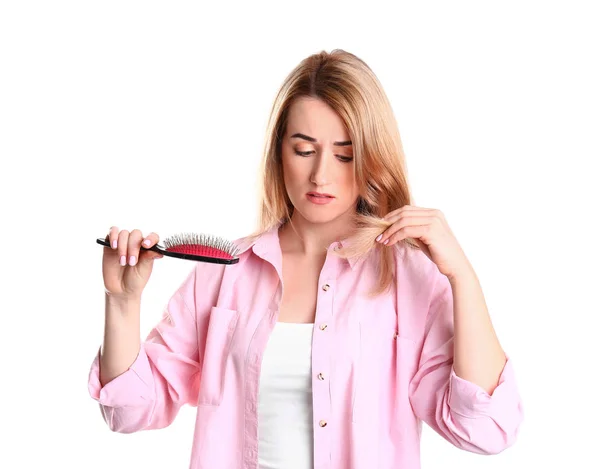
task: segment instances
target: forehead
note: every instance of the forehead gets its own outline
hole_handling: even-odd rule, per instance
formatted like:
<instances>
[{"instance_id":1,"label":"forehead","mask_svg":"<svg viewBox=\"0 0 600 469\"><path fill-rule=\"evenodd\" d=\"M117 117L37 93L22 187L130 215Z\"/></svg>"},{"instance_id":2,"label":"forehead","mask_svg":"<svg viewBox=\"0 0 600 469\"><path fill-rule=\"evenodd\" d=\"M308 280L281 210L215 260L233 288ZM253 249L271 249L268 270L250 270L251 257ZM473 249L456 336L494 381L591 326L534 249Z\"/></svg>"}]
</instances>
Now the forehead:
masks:
<instances>
[{"instance_id":1,"label":"forehead","mask_svg":"<svg viewBox=\"0 0 600 469\"><path fill-rule=\"evenodd\" d=\"M348 140L348 134L344 122L341 118L330 106L320 99L314 98L303 97L295 100L291 105L289 111L286 133L290 135L293 133L300 132L315 138L319 141Z\"/></svg>"}]
</instances>

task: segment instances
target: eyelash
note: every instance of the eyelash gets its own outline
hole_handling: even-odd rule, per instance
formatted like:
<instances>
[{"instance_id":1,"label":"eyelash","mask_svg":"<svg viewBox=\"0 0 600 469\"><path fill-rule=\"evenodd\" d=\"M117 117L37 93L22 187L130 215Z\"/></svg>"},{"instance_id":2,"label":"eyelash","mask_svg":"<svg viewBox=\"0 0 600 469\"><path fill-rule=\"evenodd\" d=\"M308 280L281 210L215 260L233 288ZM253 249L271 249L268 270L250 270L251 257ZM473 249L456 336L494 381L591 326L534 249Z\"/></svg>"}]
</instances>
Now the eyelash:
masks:
<instances>
[{"instance_id":1,"label":"eyelash","mask_svg":"<svg viewBox=\"0 0 600 469\"><path fill-rule=\"evenodd\" d=\"M338 156L338 157L342 162L347 163L351 162L353 159L353 157L348 157ZM312 153L314 153L312 151L302 152L301 152L294 150L297 155L305 157L308 156Z\"/></svg>"}]
</instances>

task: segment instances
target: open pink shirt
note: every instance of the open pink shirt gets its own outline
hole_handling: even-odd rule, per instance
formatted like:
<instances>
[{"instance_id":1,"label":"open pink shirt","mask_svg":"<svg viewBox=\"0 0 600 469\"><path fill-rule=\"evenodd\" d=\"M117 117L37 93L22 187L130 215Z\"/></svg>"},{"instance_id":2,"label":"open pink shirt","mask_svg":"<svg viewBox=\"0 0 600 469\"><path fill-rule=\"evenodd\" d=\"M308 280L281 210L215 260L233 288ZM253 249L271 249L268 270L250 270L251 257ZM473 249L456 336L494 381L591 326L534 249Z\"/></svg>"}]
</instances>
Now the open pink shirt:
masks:
<instances>
[{"instance_id":1,"label":"open pink shirt","mask_svg":"<svg viewBox=\"0 0 600 469\"><path fill-rule=\"evenodd\" d=\"M363 258L344 260L328 253L318 280L318 292L312 349L314 446L314 467L334 469L420 468L420 436L422 420L454 446L475 453L496 454L515 442L524 411L509 357L491 397L482 387L456 376L453 367L453 300L449 281L421 251L398 245L388 248L394 250L397 278L393 288L375 299L365 296L377 279L377 255L373 252ZM99 351L89 373L89 393L99 402L103 417L112 431L126 433L166 427L174 420L182 404L198 407L190 468L258 469L258 425L257 404L262 354L278 316L278 308L282 295L282 258L277 227L254 240L236 240L242 250L238 265L195 263L192 270L169 300L163 317L141 345L138 356L128 370L102 387L99 381ZM331 243L330 251L347 241Z\"/></svg>"}]
</instances>

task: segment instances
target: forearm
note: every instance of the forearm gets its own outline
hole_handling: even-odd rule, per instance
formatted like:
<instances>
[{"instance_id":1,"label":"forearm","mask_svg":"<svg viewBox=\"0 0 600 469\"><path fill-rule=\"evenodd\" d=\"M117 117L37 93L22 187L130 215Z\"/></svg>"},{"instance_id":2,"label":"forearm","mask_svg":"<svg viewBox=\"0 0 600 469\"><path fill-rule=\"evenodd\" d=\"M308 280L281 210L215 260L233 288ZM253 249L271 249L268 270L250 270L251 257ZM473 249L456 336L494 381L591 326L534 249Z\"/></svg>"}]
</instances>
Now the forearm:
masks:
<instances>
[{"instance_id":1,"label":"forearm","mask_svg":"<svg viewBox=\"0 0 600 469\"><path fill-rule=\"evenodd\" d=\"M470 265L459 274L453 277L449 277L453 295L454 325L454 370L457 376L480 386L491 395L498 383L499 378L506 362L506 357L497 337L490 318L482 289L474 271Z\"/></svg>"},{"instance_id":2,"label":"forearm","mask_svg":"<svg viewBox=\"0 0 600 469\"><path fill-rule=\"evenodd\" d=\"M104 338L100 356L100 382L102 386L126 371L136 359L140 346L140 309L141 299L137 298L116 300L106 296L105 303L105 321Z\"/></svg>"}]
</instances>

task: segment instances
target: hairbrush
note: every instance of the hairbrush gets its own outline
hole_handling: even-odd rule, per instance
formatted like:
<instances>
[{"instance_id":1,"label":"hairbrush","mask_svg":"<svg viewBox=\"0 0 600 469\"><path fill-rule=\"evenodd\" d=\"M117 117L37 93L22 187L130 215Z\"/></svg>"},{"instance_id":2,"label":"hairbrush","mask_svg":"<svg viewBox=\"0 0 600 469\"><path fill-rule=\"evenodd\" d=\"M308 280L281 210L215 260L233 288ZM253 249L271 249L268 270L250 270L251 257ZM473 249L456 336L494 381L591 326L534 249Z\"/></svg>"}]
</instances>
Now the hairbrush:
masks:
<instances>
[{"instance_id":1,"label":"hairbrush","mask_svg":"<svg viewBox=\"0 0 600 469\"><path fill-rule=\"evenodd\" d=\"M165 238L163 245L156 244L149 248L142 245L140 247L144 250L151 250L167 256L181 259L220 264L234 264L239 262L238 253L238 247L232 242L216 236L212 235L192 233L181 233ZM110 247L107 235L106 238L97 238L97 243L105 246Z\"/></svg>"}]
</instances>

